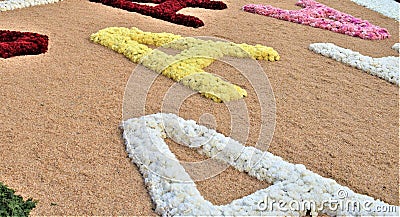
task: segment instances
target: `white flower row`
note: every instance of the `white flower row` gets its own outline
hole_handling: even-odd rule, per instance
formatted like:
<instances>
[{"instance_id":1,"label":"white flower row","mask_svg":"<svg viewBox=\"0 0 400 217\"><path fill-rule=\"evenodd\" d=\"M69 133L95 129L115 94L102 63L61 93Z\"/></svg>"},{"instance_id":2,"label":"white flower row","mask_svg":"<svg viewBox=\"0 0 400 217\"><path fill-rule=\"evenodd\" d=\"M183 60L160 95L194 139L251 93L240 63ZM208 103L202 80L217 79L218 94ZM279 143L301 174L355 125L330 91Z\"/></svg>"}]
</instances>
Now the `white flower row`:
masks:
<instances>
[{"instance_id":1,"label":"white flower row","mask_svg":"<svg viewBox=\"0 0 400 217\"><path fill-rule=\"evenodd\" d=\"M47 4L61 1L63 0L6 0L4 1L0 1L0 11L5 11L17 9L39 5Z\"/></svg>"},{"instance_id":2,"label":"white flower row","mask_svg":"<svg viewBox=\"0 0 400 217\"><path fill-rule=\"evenodd\" d=\"M399 3L398 3L393 0L350 0L356 3L369 9L373 10L386 16L394 19L398 21L399 21Z\"/></svg>"},{"instance_id":3,"label":"white flower row","mask_svg":"<svg viewBox=\"0 0 400 217\"><path fill-rule=\"evenodd\" d=\"M306 215L307 210L285 210L276 203L264 210L260 204L267 196L270 201L313 201L319 209L310 212L313 216L322 213L333 216L378 215L398 215L398 208L396 213L374 212L374 207L381 207L390 205L365 195L357 194L348 188L340 185L331 179L325 178L306 169L304 165L289 163L269 152L264 152L252 147L246 147L234 140L206 127L198 125L192 120L185 120L173 114L165 114L160 113L127 120L122 123L123 133L126 144L126 149L129 155L139 168L143 176L151 197L156 206L155 211L163 216L188 215L227 216L269 215L280 216L293 216ZM202 154L227 164L260 180L273 183L271 186L239 199L233 201L227 205L216 206L202 197L195 184L164 141L168 137L180 144L196 149ZM325 203L330 200L353 203L358 202L362 204L368 203L372 204L371 209L352 209L338 208L334 210Z\"/></svg>"},{"instance_id":4,"label":"white flower row","mask_svg":"<svg viewBox=\"0 0 400 217\"><path fill-rule=\"evenodd\" d=\"M332 43L313 43L315 44L310 44L309 49L315 52L324 56L329 57L337 61L342 62L346 64L381 78L391 83L398 85L399 83L399 57L392 56L377 58L373 58L369 56L366 56L354 51L340 47ZM392 48L396 50L396 45Z\"/></svg>"}]
</instances>

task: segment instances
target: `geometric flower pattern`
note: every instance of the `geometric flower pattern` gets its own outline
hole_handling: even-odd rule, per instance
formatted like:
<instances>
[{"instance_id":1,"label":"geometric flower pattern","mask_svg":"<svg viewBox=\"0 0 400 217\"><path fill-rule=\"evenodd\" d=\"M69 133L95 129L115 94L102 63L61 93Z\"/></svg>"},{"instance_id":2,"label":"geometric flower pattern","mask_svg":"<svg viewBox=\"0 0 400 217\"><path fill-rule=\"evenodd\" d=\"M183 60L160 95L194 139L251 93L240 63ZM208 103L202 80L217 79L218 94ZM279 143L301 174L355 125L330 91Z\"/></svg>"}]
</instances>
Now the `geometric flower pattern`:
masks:
<instances>
[{"instance_id":1,"label":"geometric flower pattern","mask_svg":"<svg viewBox=\"0 0 400 217\"><path fill-rule=\"evenodd\" d=\"M242 216L270 215L277 216L298 216L324 214L335 216L350 216L393 215L398 216L399 207L390 205L365 195L358 194L346 187L340 185L334 180L322 177L306 169L304 165L289 163L269 152L264 152L252 147L247 147L232 139L205 127L198 125L193 120L185 120L173 114L165 114L159 113L130 119L122 123L123 135L129 156L139 168L152 199L156 206L155 212L163 216L187 215L228 216L237 215ZM163 140L168 137L182 145L198 150L202 154L229 165L262 181L267 181L273 185L240 199L235 200L226 205L216 206L202 197L194 182Z\"/></svg>"},{"instance_id":2,"label":"geometric flower pattern","mask_svg":"<svg viewBox=\"0 0 400 217\"><path fill-rule=\"evenodd\" d=\"M204 71L204 68L210 65L216 60L225 56L229 56L243 58L252 58L262 60L276 61L280 59L279 55L273 48L260 45L255 46L244 44L237 44L229 42L206 40L189 37L185 37L168 33L160 33L144 32L137 28L111 27L99 31L91 35L92 41L112 49L117 52L123 54L133 62L139 63L157 73L161 74L170 78L216 102L226 102L240 99L248 95L246 90L223 79L210 73ZM181 50L181 52L175 55L170 55L160 50L153 50L145 45L162 46L165 48L171 48L175 50Z\"/></svg>"},{"instance_id":3,"label":"geometric flower pattern","mask_svg":"<svg viewBox=\"0 0 400 217\"><path fill-rule=\"evenodd\" d=\"M363 6L371 10L375 11L398 21L400 20L399 11L400 9L399 0L350 0L352 1L359 5Z\"/></svg>"},{"instance_id":4,"label":"geometric flower pattern","mask_svg":"<svg viewBox=\"0 0 400 217\"><path fill-rule=\"evenodd\" d=\"M354 67L370 74L376 76L394 84L399 85L399 64L400 58L398 57L392 56L377 58L366 56L354 51L340 47L331 43L314 43L309 46L310 50L327 57L329 57L337 61L342 62L347 65ZM395 44L392 48L398 51L398 45L400 44Z\"/></svg>"},{"instance_id":5,"label":"geometric flower pattern","mask_svg":"<svg viewBox=\"0 0 400 217\"><path fill-rule=\"evenodd\" d=\"M35 33L4 30L0 30L0 58L7 58L15 56L24 55L34 55L44 53L47 51L48 45L48 38L46 35L42 35Z\"/></svg>"},{"instance_id":6,"label":"geometric flower pattern","mask_svg":"<svg viewBox=\"0 0 400 217\"><path fill-rule=\"evenodd\" d=\"M322 4L313 0L299 0L296 5L304 8L297 10L285 10L267 5L259 5L251 4L243 6L243 10L247 12L254 13L279 19L323 29L356 37L359 37L363 39L379 40L391 37L386 29L373 25L367 21L339 11Z\"/></svg>"},{"instance_id":7,"label":"geometric flower pattern","mask_svg":"<svg viewBox=\"0 0 400 217\"><path fill-rule=\"evenodd\" d=\"M177 13L180 10L187 7L194 7L217 10L221 10L227 8L226 4L220 1L202 0L136 0L133 2L130 0L89 0L92 2L97 2L114 7L122 9L133 12L135 12L155 18L170 22L177 24L196 28L204 25L203 21L196 17ZM150 6L136 3L134 2L145 3L152 3L159 4L156 6Z\"/></svg>"}]
</instances>

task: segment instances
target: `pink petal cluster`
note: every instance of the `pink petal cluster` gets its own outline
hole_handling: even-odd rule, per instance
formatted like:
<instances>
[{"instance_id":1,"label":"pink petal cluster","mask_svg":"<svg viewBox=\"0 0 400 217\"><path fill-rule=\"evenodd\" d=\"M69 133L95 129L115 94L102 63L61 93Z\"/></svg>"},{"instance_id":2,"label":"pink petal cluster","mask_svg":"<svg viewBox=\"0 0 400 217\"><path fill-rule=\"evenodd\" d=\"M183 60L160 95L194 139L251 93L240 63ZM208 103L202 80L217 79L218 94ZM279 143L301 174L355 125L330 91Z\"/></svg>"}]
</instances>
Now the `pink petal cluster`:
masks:
<instances>
[{"instance_id":1,"label":"pink petal cluster","mask_svg":"<svg viewBox=\"0 0 400 217\"><path fill-rule=\"evenodd\" d=\"M313 0L300 0L295 4L298 6L303 7L303 9L297 10L286 10L274 7L270 5L263 5L249 4L242 7L244 11L258 14L305 25L307 25L318 28L330 30L331 31L365 39L376 40L384 39L390 37L389 33L386 29L373 25L367 21L339 11L322 4Z\"/></svg>"}]
</instances>

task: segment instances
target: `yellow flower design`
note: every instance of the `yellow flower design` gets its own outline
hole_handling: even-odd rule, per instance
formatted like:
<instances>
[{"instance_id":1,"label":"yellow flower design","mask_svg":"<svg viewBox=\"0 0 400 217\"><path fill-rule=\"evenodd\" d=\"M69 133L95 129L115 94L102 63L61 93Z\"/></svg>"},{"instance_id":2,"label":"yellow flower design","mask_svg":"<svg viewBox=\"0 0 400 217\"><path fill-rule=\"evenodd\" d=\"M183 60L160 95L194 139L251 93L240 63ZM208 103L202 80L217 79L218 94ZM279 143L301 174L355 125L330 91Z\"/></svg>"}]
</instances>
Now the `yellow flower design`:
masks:
<instances>
[{"instance_id":1,"label":"yellow flower design","mask_svg":"<svg viewBox=\"0 0 400 217\"><path fill-rule=\"evenodd\" d=\"M280 59L279 55L273 48L260 45L237 44L228 42L205 40L166 33L157 33L145 32L135 27L130 29L122 27L109 27L91 35L90 39L95 43L105 46L125 56L133 62L141 64L154 71L170 78L200 93L204 96L211 99L216 102L225 102L233 100L237 100L247 96L247 91L238 86L230 83L210 73L204 71L203 69L211 64L216 60L224 56L229 56L241 58L252 58L258 60L276 61ZM153 50L145 45L182 50L179 54L173 56L165 53L159 50Z\"/></svg>"}]
</instances>

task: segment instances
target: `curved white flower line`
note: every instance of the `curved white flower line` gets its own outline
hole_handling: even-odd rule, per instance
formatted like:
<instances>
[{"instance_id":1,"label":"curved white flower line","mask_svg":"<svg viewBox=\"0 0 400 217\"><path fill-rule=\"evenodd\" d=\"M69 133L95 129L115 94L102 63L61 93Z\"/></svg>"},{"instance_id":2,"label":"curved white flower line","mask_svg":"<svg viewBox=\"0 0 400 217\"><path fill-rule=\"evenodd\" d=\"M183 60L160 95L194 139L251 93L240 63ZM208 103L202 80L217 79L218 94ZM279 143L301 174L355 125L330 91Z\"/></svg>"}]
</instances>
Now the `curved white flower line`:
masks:
<instances>
[{"instance_id":1,"label":"curved white flower line","mask_svg":"<svg viewBox=\"0 0 400 217\"><path fill-rule=\"evenodd\" d=\"M0 12L3 11L13 10L28 7L39 5L47 4L61 1L63 0L7 0L3 1L0 1Z\"/></svg>"},{"instance_id":2,"label":"curved white flower line","mask_svg":"<svg viewBox=\"0 0 400 217\"><path fill-rule=\"evenodd\" d=\"M393 0L350 0L352 1L359 5L363 6L367 8L382 14L385 16L389 17L398 21L399 21L399 7L400 7L399 3L398 3Z\"/></svg>"},{"instance_id":3,"label":"curved white flower line","mask_svg":"<svg viewBox=\"0 0 400 217\"><path fill-rule=\"evenodd\" d=\"M399 57L392 56L377 58L373 58L369 56L366 56L354 51L340 47L332 43L313 43L315 44L310 44L309 49L314 52L333 59L337 61L342 62L347 65L354 67L370 74L374 75L387 81L394 84L399 85ZM396 49L395 45L392 49Z\"/></svg>"},{"instance_id":4,"label":"curved white flower line","mask_svg":"<svg viewBox=\"0 0 400 217\"><path fill-rule=\"evenodd\" d=\"M219 216L223 215L238 216L258 215L291 216L305 215L307 210L287 210L279 209L277 203L265 210L259 209L259 205L267 196L270 200L299 201L313 201L319 209L311 211L312 216L321 213L337 216L349 215L353 216L358 215L366 216L377 215L399 215L395 213L372 212L373 207L390 205L365 195L358 194L346 187L340 185L331 179L325 178L306 169L304 165L289 163L269 152L264 152L252 147L246 147L234 140L206 127L198 125L192 120L185 120L173 114L164 114L160 113L126 120L122 123L123 133L126 144L126 149L133 161L140 169L152 199L156 206L155 211L164 216L186 215ZM239 199L233 201L227 205L216 206L202 197L195 184L164 141L168 137L181 144L196 149L201 153L207 156L231 165L237 169L261 180L273 183L271 186ZM342 202L359 202L363 204L368 203L372 204L371 210L341 209L332 210L324 201L335 200Z\"/></svg>"}]
</instances>

